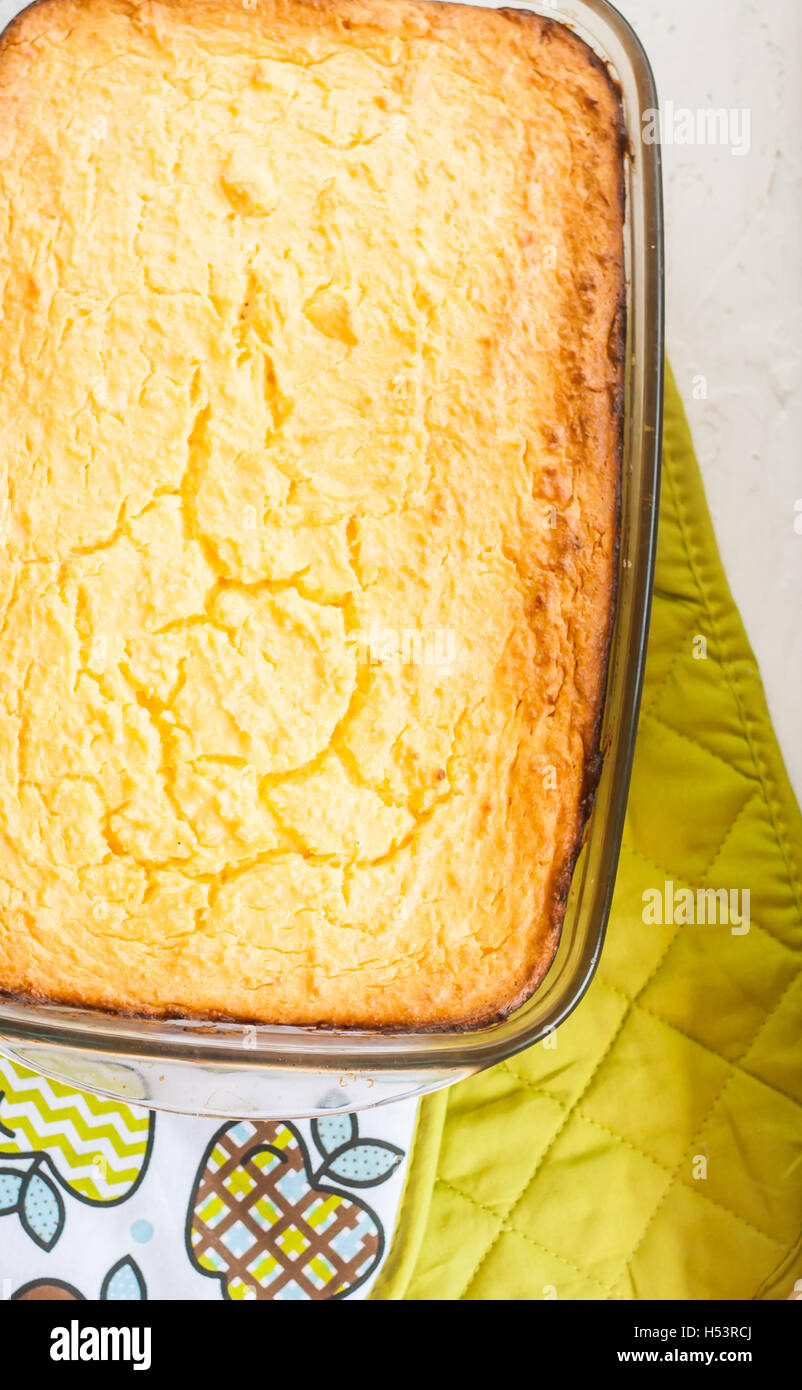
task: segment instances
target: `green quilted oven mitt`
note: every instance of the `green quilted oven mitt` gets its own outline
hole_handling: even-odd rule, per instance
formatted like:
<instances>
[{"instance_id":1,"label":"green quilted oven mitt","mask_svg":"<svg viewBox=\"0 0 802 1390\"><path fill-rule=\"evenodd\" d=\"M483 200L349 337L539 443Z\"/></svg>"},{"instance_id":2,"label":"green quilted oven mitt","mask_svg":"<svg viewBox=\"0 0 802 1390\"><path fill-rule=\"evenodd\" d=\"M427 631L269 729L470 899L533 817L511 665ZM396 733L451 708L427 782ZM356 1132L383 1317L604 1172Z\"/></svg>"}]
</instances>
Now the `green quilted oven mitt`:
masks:
<instances>
[{"instance_id":1,"label":"green quilted oven mitt","mask_svg":"<svg viewBox=\"0 0 802 1390\"><path fill-rule=\"evenodd\" d=\"M600 967L588 995L554 1036L510 1061L423 1102L411 1170L394 1244L374 1298L445 1299L787 1299L802 1271L802 823L771 728L758 671L721 567L685 417L673 381L668 381L663 486L654 609L636 756L613 909ZM726 890L728 921L719 906L716 925L689 920L700 889Z\"/></svg>"}]
</instances>

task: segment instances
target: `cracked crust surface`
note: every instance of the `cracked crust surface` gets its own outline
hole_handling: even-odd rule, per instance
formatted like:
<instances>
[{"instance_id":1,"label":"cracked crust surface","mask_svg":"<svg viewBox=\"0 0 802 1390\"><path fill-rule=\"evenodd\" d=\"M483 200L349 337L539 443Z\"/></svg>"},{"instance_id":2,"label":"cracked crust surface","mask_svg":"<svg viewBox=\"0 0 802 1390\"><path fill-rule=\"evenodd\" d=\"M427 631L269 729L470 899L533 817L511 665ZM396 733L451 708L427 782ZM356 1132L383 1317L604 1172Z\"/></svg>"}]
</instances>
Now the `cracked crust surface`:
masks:
<instances>
[{"instance_id":1,"label":"cracked crust surface","mask_svg":"<svg viewBox=\"0 0 802 1390\"><path fill-rule=\"evenodd\" d=\"M429 1027L482 1020L509 1009L540 981L553 955L594 762L612 604L620 437L622 242L620 106L606 73L567 29L531 16L401 0L172 0L44 0L15 21L0 42L0 230L3 561L0 588L0 989L102 1007L295 1023Z\"/></svg>"}]
</instances>

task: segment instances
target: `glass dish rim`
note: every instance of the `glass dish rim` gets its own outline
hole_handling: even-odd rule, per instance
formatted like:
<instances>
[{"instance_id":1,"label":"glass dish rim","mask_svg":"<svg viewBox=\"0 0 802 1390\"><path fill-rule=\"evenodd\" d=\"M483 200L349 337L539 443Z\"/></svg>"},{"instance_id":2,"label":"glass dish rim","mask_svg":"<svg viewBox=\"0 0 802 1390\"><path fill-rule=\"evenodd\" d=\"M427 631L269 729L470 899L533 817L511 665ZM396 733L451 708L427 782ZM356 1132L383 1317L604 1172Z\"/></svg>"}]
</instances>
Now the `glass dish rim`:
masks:
<instances>
[{"instance_id":1,"label":"glass dish rim","mask_svg":"<svg viewBox=\"0 0 802 1390\"><path fill-rule=\"evenodd\" d=\"M591 842L600 860L586 917L594 919L579 944L573 964L548 1013L537 1016L537 1002L560 979L551 975L564 947L562 938L550 972L532 996L507 1017L475 1028L377 1030L254 1024L184 1018L148 1018L0 995L0 1040L50 1046L104 1057L189 1062L248 1070L303 1069L324 1072L343 1066L372 1072L478 1070L504 1060L552 1032L576 1007L592 980L603 945L617 867L639 713L656 553L663 395L664 263L660 145L638 141L637 180L633 179L636 159L627 159L627 250L631 259L627 281L627 377L622 475L641 490L640 515L626 518L622 501L620 525L634 521L637 534L630 554L621 539L617 604L603 714L604 767L580 858L589 856ZM640 111L657 108L656 88L647 57L632 27L608 0L538 0L498 7L564 22L589 43L613 72L623 91L633 83ZM629 71L614 67L604 38L614 40ZM610 710L613 665L619 667L620 703ZM565 937L576 884L572 884L563 930ZM600 815L605 804L609 815L601 829ZM643 355L634 361L633 346ZM607 30L601 37L594 22Z\"/></svg>"}]
</instances>

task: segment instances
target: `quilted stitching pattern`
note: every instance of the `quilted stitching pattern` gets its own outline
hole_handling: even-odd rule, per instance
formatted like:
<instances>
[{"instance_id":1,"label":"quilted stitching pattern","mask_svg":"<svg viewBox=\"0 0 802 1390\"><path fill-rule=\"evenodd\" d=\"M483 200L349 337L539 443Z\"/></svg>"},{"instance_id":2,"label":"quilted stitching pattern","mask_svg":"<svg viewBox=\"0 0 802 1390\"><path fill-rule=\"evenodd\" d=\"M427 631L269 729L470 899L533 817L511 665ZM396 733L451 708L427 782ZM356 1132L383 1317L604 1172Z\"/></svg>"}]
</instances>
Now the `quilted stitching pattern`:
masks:
<instances>
[{"instance_id":1,"label":"quilted stitching pattern","mask_svg":"<svg viewBox=\"0 0 802 1390\"><path fill-rule=\"evenodd\" d=\"M802 1271L802 1066L802 878L800 820L771 731L757 670L721 571L682 409L672 385L666 418L663 502L653 624L635 769L611 924L599 974L582 1005L558 1032L555 1047L539 1046L450 1092L429 1222L407 1298L782 1298ZM645 925L642 893L669 880L680 887L749 890L750 932L734 936L727 925ZM694 637L707 639L707 659L694 658Z\"/></svg>"}]
</instances>

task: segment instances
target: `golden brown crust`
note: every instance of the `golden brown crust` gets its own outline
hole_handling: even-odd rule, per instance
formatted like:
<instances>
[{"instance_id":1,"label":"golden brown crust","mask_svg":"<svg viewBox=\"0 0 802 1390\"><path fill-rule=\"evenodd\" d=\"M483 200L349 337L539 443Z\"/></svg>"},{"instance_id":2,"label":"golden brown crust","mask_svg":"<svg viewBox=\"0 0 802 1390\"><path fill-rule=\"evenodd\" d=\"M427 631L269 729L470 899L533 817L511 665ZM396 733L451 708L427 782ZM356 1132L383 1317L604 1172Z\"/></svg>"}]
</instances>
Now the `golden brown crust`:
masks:
<instances>
[{"instance_id":1,"label":"golden brown crust","mask_svg":"<svg viewBox=\"0 0 802 1390\"><path fill-rule=\"evenodd\" d=\"M537 16L407 0L39 0L0 38L0 272L5 291L0 402L8 483L0 606L0 990L124 1012L326 1025L431 1028L475 1025L510 1011L540 983L556 949L570 878L599 767L598 736L614 595L623 369L623 165L620 99L601 63L568 29Z\"/></svg>"}]
</instances>

